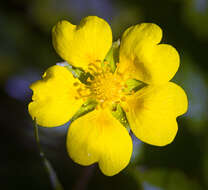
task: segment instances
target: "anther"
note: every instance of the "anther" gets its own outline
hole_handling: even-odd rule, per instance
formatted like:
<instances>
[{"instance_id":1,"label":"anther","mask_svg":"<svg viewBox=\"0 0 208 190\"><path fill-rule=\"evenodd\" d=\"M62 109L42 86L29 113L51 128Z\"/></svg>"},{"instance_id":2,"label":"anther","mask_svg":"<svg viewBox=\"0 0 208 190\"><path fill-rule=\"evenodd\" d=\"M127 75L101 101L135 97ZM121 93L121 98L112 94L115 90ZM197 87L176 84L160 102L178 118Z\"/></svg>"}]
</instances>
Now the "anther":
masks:
<instances>
[{"instance_id":1,"label":"anther","mask_svg":"<svg viewBox=\"0 0 208 190\"><path fill-rule=\"evenodd\" d=\"M89 65L87 66L94 68L98 71L101 69L97 66L97 65L93 63L89 63Z\"/></svg>"},{"instance_id":2,"label":"anther","mask_svg":"<svg viewBox=\"0 0 208 190\"><path fill-rule=\"evenodd\" d=\"M129 109L127 108L126 107L125 112L129 112Z\"/></svg>"},{"instance_id":3,"label":"anther","mask_svg":"<svg viewBox=\"0 0 208 190\"><path fill-rule=\"evenodd\" d=\"M73 85L75 86L79 86L79 83L78 82L74 82Z\"/></svg>"},{"instance_id":4,"label":"anther","mask_svg":"<svg viewBox=\"0 0 208 190\"><path fill-rule=\"evenodd\" d=\"M115 105L112 109L113 112L114 110L114 113L117 109Z\"/></svg>"},{"instance_id":5,"label":"anther","mask_svg":"<svg viewBox=\"0 0 208 190\"><path fill-rule=\"evenodd\" d=\"M132 96L135 92L134 88L131 92L131 94Z\"/></svg>"},{"instance_id":6,"label":"anther","mask_svg":"<svg viewBox=\"0 0 208 190\"><path fill-rule=\"evenodd\" d=\"M93 75L96 73L96 70L93 70L95 69L89 66L88 69L90 71L91 71Z\"/></svg>"},{"instance_id":7,"label":"anther","mask_svg":"<svg viewBox=\"0 0 208 190\"><path fill-rule=\"evenodd\" d=\"M121 100L122 101L126 101L126 97L122 97Z\"/></svg>"},{"instance_id":8,"label":"anther","mask_svg":"<svg viewBox=\"0 0 208 190\"><path fill-rule=\"evenodd\" d=\"M75 95L75 99L78 100L80 98L76 96Z\"/></svg>"}]
</instances>

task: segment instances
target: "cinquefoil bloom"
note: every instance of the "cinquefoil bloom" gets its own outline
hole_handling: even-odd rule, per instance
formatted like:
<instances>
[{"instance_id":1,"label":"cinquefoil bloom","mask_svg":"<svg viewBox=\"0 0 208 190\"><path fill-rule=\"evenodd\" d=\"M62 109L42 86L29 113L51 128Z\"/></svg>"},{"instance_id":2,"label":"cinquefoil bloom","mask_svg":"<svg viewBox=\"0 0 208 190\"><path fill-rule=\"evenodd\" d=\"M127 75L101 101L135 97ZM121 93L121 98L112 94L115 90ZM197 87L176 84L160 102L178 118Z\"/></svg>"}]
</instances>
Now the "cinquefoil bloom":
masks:
<instances>
[{"instance_id":1,"label":"cinquefoil bloom","mask_svg":"<svg viewBox=\"0 0 208 190\"><path fill-rule=\"evenodd\" d=\"M139 139L146 143L159 146L163 146L171 143L176 135L178 128L176 118L186 112L187 108L187 98L184 90L173 82L169 82L173 77L177 71L179 66L179 56L175 48L166 44L160 44L162 36L162 31L159 26L149 23L144 23L133 26L127 29L122 36L117 59L115 70L110 69L108 61L106 57L112 46L112 34L110 26L102 19L95 16L89 16L81 20L80 25L74 25L66 21L60 21L53 27L52 34L53 45L56 51L66 62L71 64L75 68L80 68L90 75L84 82L78 78L67 67L56 65L49 68L44 74L42 79L32 84L31 88L33 92L32 102L29 105L29 112L33 119L35 119L38 125L48 127L53 127L62 125L69 121L76 114L80 107L90 100L96 101L95 109L74 120L69 127L67 138L67 149L70 156L74 162L86 166L97 162L102 172L106 175L111 176L116 174L126 167L130 160L132 152L132 141L128 131L122 122L126 116L130 128ZM115 117L116 105L120 106L125 114ZM133 81L137 81L139 88L128 90Z\"/></svg>"}]
</instances>

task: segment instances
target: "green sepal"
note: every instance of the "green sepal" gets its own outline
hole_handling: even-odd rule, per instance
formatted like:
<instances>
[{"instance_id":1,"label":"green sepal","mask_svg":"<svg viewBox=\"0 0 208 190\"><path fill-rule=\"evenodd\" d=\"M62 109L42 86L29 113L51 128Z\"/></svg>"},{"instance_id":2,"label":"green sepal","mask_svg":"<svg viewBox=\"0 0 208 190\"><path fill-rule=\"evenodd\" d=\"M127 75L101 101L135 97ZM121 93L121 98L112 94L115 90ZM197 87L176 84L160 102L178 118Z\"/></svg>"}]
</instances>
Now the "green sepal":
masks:
<instances>
[{"instance_id":1,"label":"green sepal","mask_svg":"<svg viewBox=\"0 0 208 190\"><path fill-rule=\"evenodd\" d=\"M124 92L129 93L136 92L146 86L147 86L147 84L141 81L134 79L128 79L125 83L126 88L124 88Z\"/></svg>"},{"instance_id":2,"label":"green sepal","mask_svg":"<svg viewBox=\"0 0 208 190\"><path fill-rule=\"evenodd\" d=\"M106 65L105 64L106 61L108 63L107 67L108 65L113 73L114 72L115 72L117 65L116 67L116 63L118 63L119 59L119 54L120 40L118 40L114 42L113 43L104 60L102 63L102 67L105 67Z\"/></svg>"},{"instance_id":3,"label":"green sepal","mask_svg":"<svg viewBox=\"0 0 208 190\"><path fill-rule=\"evenodd\" d=\"M129 130L130 130L129 123L127 119L125 111L123 109L120 104L113 104L111 110L112 115L118 120L119 120L121 124Z\"/></svg>"},{"instance_id":4,"label":"green sepal","mask_svg":"<svg viewBox=\"0 0 208 190\"><path fill-rule=\"evenodd\" d=\"M97 104L97 102L95 100L91 99L88 100L83 104L82 105L72 118L70 121L72 122L78 118L94 110Z\"/></svg>"},{"instance_id":5,"label":"green sepal","mask_svg":"<svg viewBox=\"0 0 208 190\"><path fill-rule=\"evenodd\" d=\"M81 82L85 84L89 84L88 80L87 82L88 78L93 79L93 77L89 72L85 72L82 68L78 68L73 66L68 63L64 66L73 74L74 77L78 78Z\"/></svg>"}]
</instances>

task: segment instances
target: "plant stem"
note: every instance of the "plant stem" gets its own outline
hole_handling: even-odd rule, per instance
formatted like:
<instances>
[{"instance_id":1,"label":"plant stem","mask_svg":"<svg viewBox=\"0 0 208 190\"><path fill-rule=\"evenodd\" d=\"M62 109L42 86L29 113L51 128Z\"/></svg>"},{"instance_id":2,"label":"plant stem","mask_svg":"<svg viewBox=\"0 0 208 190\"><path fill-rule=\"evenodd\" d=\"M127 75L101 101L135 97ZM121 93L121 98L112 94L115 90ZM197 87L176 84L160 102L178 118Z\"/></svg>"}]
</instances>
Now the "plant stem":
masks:
<instances>
[{"instance_id":1,"label":"plant stem","mask_svg":"<svg viewBox=\"0 0 208 190\"><path fill-rule=\"evenodd\" d=\"M47 159L48 158L46 158L41 146L39 137L38 128L36 121L35 119L33 123L34 129L34 134L35 138L38 148L42 163L43 163L45 171L46 171L48 175L53 189L56 190L63 190L63 188L56 174L56 173L51 164Z\"/></svg>"},{"instance_id":2,"label":"plant stem","mask_svg":"<svg viewBox=\"0 0 208 190\"><path fill-rule=\"evenodd\" d=\"M93 172L95 168L95 164L84 168L82 173L80 177L75 184L74 188L72 189L75 190L86 190L89 182L93 174Z\"/></svg>"}]
</instances>

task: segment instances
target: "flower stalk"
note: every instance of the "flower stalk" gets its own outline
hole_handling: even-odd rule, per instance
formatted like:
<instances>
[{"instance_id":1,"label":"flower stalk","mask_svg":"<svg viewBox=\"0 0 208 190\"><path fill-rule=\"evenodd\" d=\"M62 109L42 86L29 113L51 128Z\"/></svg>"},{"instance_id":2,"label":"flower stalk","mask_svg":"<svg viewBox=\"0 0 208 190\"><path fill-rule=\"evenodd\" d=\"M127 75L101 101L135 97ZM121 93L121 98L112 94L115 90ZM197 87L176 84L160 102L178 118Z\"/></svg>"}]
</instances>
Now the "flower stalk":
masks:
<instances>
[{"instance_id":1,"label":"flower stalk","mask_svg":"<svg viewBox=\"0 0 208 190\"><path fill-rule=\"evenodd\" d=\"M50 180L51 185L54 190L64 190L61 183L60 182L56 174L56 173L48 159L46 157L42 149L40 142L39 134L38 130L38 126L36 122L36 120L33 121L34 132L35 140L38 147L38 149L40 156L42 162L45 170L46 171L48 176Z\"/></svg>"}]
</instances>

